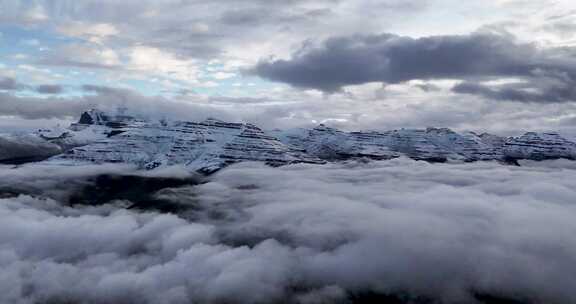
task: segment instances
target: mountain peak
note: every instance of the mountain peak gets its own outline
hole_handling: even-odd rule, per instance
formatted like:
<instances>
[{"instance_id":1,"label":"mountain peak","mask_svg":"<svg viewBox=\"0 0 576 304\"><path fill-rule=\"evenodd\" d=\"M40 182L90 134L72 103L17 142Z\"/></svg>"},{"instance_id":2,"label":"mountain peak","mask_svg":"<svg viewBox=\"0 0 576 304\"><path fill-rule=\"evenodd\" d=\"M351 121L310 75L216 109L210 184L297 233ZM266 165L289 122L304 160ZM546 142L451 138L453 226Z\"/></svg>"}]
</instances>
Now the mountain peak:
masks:
<instances>
[{"instance_id":1,"label":"mountain peak","mask_svg":"<svg viewBox=\"0 0 576 304\"><path fill-rule=\"evenodd\" d=\"M109 120L108 115L106 115L103 111L95 110L97 109L92 109L90 110L82 113L80 119L79 118L78 124L91 125L101 125L105 124L105 122Z\"/></svg>"},{"instance_id":2,"label":"mountain peak","mask_svg":"<svg viewBox=\"0 0 576 304\"><path fill-rule=\"evenodd\" d=\"M127 110L126 108L118 108L114 114L110 113L100 110L96 109L92 109L83 113L82 114L77 124L84 125L100 125L114 127L119 127L124 126L129 123L137 120L138 119L134 116L126 114Z\"/></svg>"},{"instance_id":3,"label":"mountain peak","mask_svg":"<svg viewBox=\"0 0 576 304\"><path fill-rule=\"evenodd\" d=\"M112 114L96 109L83 112L78 122L67 128L36 134L40 141L52 145L51 153L43 153L42 157L59 153L48 161L66 164L99 163L131 163L146 169L166 165L183 165L193 171L213 172L233 163L244 161L259 161L276 166L295 163L308 163L321 164L325 162L359 158L382 160L403 156L433 162L456 161L505 161L523 159L539 160L557 158L576 159L576 143L567 140L555 132L528 132L519 137L507 138L485 133L479 135L473 132L459 133L447 128L399 129L388 131L347 132L321 124L311 129L274 130L267 132L251 123L231 123L212 117L200 122L163 120L155 121L139 118L121 109ZM32 149L30 143L42 147L35 142L23 137L21 146L31 151L31 159L36 159L33 154L43 149ZM9 144L15 144L19 140L11 137Z\"/></svg>"}]
</instances>

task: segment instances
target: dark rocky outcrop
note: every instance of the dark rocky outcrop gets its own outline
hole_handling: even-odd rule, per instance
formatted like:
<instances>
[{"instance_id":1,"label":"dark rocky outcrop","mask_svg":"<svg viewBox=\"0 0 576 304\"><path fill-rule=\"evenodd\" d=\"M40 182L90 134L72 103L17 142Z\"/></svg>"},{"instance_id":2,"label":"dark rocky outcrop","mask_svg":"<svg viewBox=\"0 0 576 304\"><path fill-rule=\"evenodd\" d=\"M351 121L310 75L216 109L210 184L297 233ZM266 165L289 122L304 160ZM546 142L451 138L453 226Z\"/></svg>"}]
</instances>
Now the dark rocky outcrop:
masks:
<instances>
[{"instance_id":1,"label":"dark rocky outcrop","mask_svg":"<svg viewBox=\"0 0 576 304\"><path fill-rule=\"evenodd\" d=\"M128 209L153 210L161 212L180 213L193 206L180 204L173 200L164 199L156 195L161 190L185 186L197 185L201 181L195 178L166 178L125 175L99 175L87 181L85 186L81 188L69 198L69 205L99 205L120 200L129 203Z\"/></svg>"}]
</instances>

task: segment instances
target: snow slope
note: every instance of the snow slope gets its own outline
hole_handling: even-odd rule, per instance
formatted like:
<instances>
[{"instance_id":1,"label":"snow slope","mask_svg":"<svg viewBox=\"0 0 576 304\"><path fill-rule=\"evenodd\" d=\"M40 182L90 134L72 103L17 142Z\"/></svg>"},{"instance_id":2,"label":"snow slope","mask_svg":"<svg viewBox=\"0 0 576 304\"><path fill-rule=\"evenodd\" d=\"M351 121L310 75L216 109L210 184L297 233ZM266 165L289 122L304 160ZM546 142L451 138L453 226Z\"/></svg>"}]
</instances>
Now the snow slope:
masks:
<instances>
[{"instance_id":1,"label":"snow slope","mask_svg":"<svg viewBox=\"0 0 576 304\"><path fill-rule=\"evenodd\" d=\"M404 129L385 131L371 131L347 132L321 125L311 129L297 129L265 131L250 123L232 123L211 119L200 122L162 120L155 121L128 115L123 110L115 114L92 110L82 114L80 120L69 127L41 130L35 134L15 136L0 136L0 161L13 159L30 160L40 160L52 156L47 162L71 165L89 163L131 163L146 169L169 165L185 165L189 170L210 173L236 162L257 161L276 166L295 163L310 163L321 164L327 162L359 158L386 160L403 156L415 159L436 162L503 161L555 159L559 158L576 159L576 144L555 133L540 133L530 132L518 137L506 138L490 134L458 133L446 128Z\"/></svg>"},{"instance_id":2,"label":"snow slope","mask_svg":"<svg viewBox=\"0 0 576 304\"><path fill-rule=\"evenodd\" d=\"M90 130L96 126L105 126L109 128L108 135L104 138L99 139L88 145L74 148L61 155L54 157L50 161L68 164L92 162L99 163L132 163L145 168L154 168L159 166L181 164L194 171L213 172L229 164L242 161L262 161L274 166L300 162L311 163L324 163L320 159L310 156L303 151L283 144L275 138L265 134L262 130L252 124L238 123L229 123L213 119L209 119L202 122L167 121L159 122L138 120L128 117L108 117L100 114L94 116L98 119L88 120L81 120L81 122L94 124L76 124L75 128L83 131Z\"/></svg>"}]
</instances>

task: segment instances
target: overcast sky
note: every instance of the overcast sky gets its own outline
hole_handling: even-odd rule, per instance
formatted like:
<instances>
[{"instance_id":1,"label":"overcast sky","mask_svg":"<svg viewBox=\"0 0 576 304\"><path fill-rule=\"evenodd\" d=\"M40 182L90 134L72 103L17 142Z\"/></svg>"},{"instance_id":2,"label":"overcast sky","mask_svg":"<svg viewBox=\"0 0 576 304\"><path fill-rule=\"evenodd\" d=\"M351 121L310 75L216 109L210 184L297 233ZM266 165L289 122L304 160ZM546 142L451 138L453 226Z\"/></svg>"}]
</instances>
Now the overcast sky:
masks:
<instances>
[{"instance_id":1,"label":"overcast sky","mask_svg":"<svg viewBox=\"0 0 576 304\"><path fill-rule=\"evenodd\" d=\"M294 0L84 0L0 0L0 130L4 131L66 122L85 109L92 107L112 108L117 105L125 105L139 111L198 120L206 116L255 122L267 128L305 126L323 123L346 129L382 129L435 126L509 134L525 130L559 130L570 134L576 131L576 6L572 0L321 0L314 1Z\"/></svg>"}]
</instances>

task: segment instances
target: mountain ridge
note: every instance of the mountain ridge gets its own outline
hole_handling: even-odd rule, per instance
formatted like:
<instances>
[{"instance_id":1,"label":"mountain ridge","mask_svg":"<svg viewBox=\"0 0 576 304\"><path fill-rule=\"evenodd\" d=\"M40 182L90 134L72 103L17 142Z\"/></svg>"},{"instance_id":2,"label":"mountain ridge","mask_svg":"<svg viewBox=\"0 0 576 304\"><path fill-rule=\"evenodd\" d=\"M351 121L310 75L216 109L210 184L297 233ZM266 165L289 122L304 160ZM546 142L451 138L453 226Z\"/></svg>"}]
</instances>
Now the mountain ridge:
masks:
<instances>
[{"instance_id":1,"label":"mountain ridge","mask_svg":"<svg viewBox=\"0 0 576 304\"><path fill-rule=\"evenodd\" d=\"M91 110L83 113L78 121L67 128L57 128L41 130L26 136L26 140L19 141L17 137L0 138L0 161L7 163L15 159L42 160L46 163L69 165L88 163L129 163L148 169L170 165L183 165L193 172L212 173L239 161L259 161L274 166L300 163L323 164L327 162L364 158L375 160L386 160L402 156L432 162L448 162L494 161L513 163L523 159L538 160L562 158L576 160L576 144L553 132L529 132L517 137L503 137L487 133L479 134L471 132L459 133L447 128L405 129L382 131L360 131L348 132L322 125L316 127L266 131L251 123L231 123L212 118L197 122L188 121L150 120L127 114L125 109L114 114L96 110Z\"/></svg>"}]
</instances>

